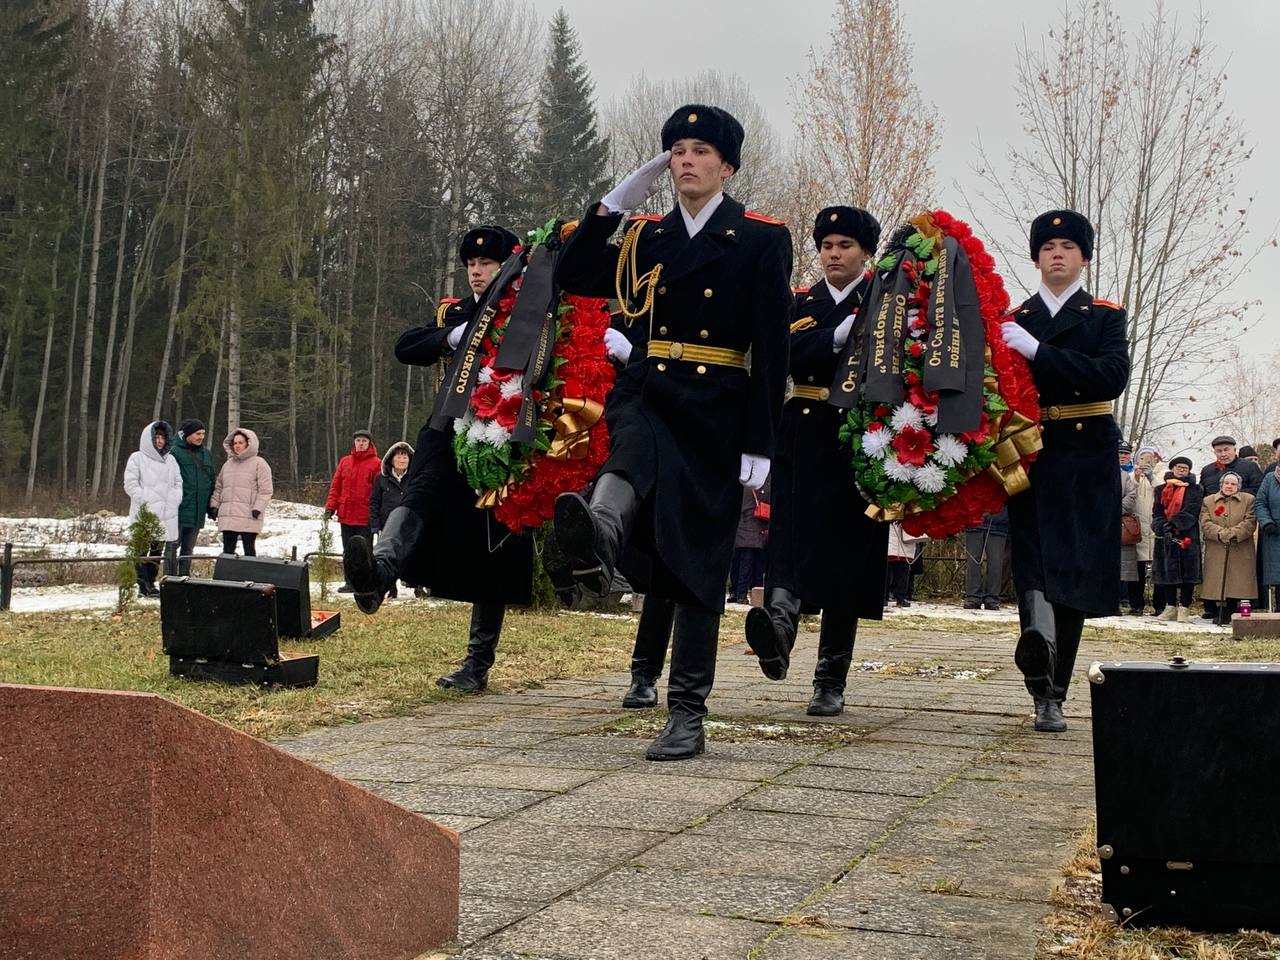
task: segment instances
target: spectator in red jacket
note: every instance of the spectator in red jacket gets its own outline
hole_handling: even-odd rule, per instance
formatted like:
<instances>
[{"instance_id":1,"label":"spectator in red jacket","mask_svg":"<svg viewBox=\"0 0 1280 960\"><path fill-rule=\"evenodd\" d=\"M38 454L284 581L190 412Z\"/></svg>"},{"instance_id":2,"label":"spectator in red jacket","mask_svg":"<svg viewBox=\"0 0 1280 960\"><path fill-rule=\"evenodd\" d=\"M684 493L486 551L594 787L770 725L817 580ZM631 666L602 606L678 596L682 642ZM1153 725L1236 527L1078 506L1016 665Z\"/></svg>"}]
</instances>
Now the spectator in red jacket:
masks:
<instances>
[{"instance_id":1,"label":"spectator in red jacket","mask_svg":"<svg viewBox=\"0 0 1280 960\"><path fill-rule=\"evenodd\" d=\"M339 522L344 552L349 539L354 536L370 537L370 519L369 510L370 496L381 467L381 460L368 430L357 430L353 435L351 453L341 459L334 473L325 507L324 517L327 522L336 514ZM345 583L339 587L339 592L351 592L351 586Z\"/></svg>"}]
</instances>

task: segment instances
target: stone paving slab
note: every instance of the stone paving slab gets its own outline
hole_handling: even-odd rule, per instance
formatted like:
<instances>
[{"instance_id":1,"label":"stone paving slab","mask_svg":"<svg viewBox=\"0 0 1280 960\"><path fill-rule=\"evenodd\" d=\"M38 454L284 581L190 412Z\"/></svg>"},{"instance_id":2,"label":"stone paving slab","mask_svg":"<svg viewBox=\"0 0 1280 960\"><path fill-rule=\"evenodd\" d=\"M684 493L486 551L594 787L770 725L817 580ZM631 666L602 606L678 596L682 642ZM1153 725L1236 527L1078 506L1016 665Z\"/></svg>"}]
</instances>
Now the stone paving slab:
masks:
<instances>
[{"instance_id":1,"label":"stone paving slab","mask_svg":"<svg viewBox=\"0 0 1280 960\"><path fill-rule=\"evenodd\" d=\"M279 745L460 832L462 851L460 960L630 960L653 957L758 960L1030 958L1038 924L1079 834L1092 822L1091 744L1086 683L1076 684L1066 710L1072 729L1062 737L1033 734L1029 698L1010 660L1011 637L893 629L890 624L867 624L861 629L843 717L806 717L817 637L802 634L787 681L770 683L738 643L721 647L706 755L684 763L647 764L642 755L666 711L621 711L626 675L555 681L535 690L508 690L436 703L411 716L314 731ZM1127 651L1092 642L1080 661L1122 657Z\"/></svg>"}]
</instances>

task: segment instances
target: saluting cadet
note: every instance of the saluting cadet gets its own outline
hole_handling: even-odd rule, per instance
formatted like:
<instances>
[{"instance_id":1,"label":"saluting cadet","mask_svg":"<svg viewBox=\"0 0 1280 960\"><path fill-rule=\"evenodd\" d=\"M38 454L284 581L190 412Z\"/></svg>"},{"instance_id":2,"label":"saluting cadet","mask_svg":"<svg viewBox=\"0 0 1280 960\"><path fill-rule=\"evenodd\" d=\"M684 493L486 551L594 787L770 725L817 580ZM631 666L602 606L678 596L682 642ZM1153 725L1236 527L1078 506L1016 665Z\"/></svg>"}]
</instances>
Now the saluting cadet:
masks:
<instances>
[{"instance_id":1,"label":"saluting cadet","mask_svg":"<svg viewBox=\"0 0 1280 960\"><path fill-rule=\"evenodd\" d=\"M1042 276L1039 291L1007 315L1001 329L1004 342L1027 359L1040 395L1043 449L1029 471L1030 489L1009 499L1013 570L1021 628L1014 659L1035 702L1035 730L1058 733L1067 729L1062 710L1086 617L1112 615L1119 605L1121 482L1116 465L1121 434L1112 416L1113 401L1126 388L1130 367L1125 309L1118 304L1096 299L1083 289L1082 273L1093 254L1094 229L1086 218L1071 210L1053 210L1034 219L1030 233L1030 253Z\"/></svg>"},{"instance_id":2,"label":"saluting cadet","mask_svg":"<svg viewBox=\"0 0 1280 960\"><path fill-rule=\"evenodd\" d=\"M772 469L773 503L768 546L765 606L748 611L745 634L766 675L775 680L786 676L802 603L823 609L813 696L806 712L826 717L841 713L859 617L882 619L888 525L865 516L866 505L855 487L850 452L839 441L838 432L847 412L827 403L838 362L871 281L865 265L879 244L880 224L869 212L848 206L832 206L818 213L813 232L825 278L796 295L790 338L790 371L795 387L786 405Z\"/></svg>"},{"instance_id":3,"label":"saluting cadet","mask_svg":"<svg viewBox=\"0 0 1280 960\"><path fill-rule=\"evenodd\" d=\"M684 759L704 751L705 702L713 684L719 623L741 500L738 483L759 490L768 475L785 388L792 257L789 233L782 222L750 212L722 191L740 164L744 131L736 119L722 109L695 103L679 108L661 129L663 152L624 179L600 204L589 207L558 261L557 280L562 289L582 295L618 297L628 322L646 324L645 357L622 370L605 409L612 449L588 500L577 494L563 494L556 503L555 532L562 549L573 559L580 582L597 593L606 589L617 565L645 595L675 601L673 649L668 684L669 721L645 755L652 760ZM650 197L669 170L679 200L667 216L633 218L619 246L608 242L624 215Z\"/></svg>"},{"instance_id":4,"label":"saluting cadet","mask_svg":"<svg viewBox=\"0 0 1280 960\"><path fill-rule=\"evenodd\" d=\"M406 480L403 504L390 514L374 547L361 537L354 537L344 553L344 569L360 610L372 615L399 579L416 586L428 586L434 596L473 603L467 655L458 669L436 681L439 686L468 691L485 689L501 631L506 604L526 605L532 600L532 538L513 534L487 511L475 508L476 496L457 467L453 447L453 432L422 426ZM402 333L395 348L398 361L426 367L451 357L471 323L481 298L503 263L520 246L516 237L505 228L489 225L468 230L461 242L458 255L466 268L471 294L457 301L443 301L433 324Z\"/></svg>"}]
</instances>

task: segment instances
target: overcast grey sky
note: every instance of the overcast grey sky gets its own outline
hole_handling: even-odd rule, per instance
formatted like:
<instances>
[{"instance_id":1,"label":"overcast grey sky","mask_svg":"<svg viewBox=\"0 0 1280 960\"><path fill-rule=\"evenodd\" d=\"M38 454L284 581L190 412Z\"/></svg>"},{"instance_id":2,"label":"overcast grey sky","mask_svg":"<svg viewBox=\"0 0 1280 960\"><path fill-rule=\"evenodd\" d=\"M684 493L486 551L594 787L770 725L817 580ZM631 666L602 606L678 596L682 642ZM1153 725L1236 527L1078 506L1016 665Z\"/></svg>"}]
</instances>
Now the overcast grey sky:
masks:
<instances>
[{"instance_id":1,"label":"overcast grey sky","mask_svg":"<svg viewBox=\"0 0 1280 960\"><path fill-rule=\"evenodd\" d=\"M790 80L806 69L808 49L824 46L832 27L833 0L533 0L538 13L548 18L563 5L580 37L601 103L623 92L634 74L644 71L652 79L676 78L708 68L737 73L748 81L782 138L791 137ZM945 121L935 160L938 204L963 218L966 206L954 184L963 183L972 195L977 183L971 171L979 137L993 157L1002 157L1005 145L1021 137L1013 89L1016 49L1023 37L1041 38L1058 19L1061 5L1013 0L973 0L961 3L916 3L921 18L914 34L914 76L919 86L937 105ZM1280 141L1274 63L1280 39L1280 3L1275 0L1212 0L1205 4L1217 63L1228 58L1228 108L1245 119L1255 150L1241 186L1255 198L1253 225L1255 237L1268 235L1280 220ZM1238 296L1263 300L1246 343L1249 348L1270 353L1280 347L1280 251L1270 247L1238 288ZM1114 0L1127 28L1133 31L1153 10L1153 0ZM1196 0L1167 0L1165 10L1189 25L1201 9ZM1017 279L1034 289L1035 274L1029 263ZM1096 297L1115 296L1114 291L1095 290ZM1017 283L1009 283L1011 295L1018 296Z\"/></svg>"}]
</instances>

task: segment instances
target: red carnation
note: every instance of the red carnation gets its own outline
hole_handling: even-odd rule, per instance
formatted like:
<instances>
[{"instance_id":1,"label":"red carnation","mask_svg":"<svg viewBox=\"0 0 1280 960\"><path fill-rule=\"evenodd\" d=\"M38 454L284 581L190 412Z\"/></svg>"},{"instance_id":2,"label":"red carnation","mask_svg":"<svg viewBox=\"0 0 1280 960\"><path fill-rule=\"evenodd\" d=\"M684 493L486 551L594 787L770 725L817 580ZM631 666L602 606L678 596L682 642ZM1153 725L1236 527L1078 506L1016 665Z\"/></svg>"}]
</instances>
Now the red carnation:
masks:
<instances>
[{"instance_id":1,"label":"red carnation","mask_svg":"<svg viewBox=\"0 0 1280 960\"><path fill-rule=\"evenodd\" d=\"M1214 510L1215 515L1220 516L1225 513L1225 506L1220 504Z\"/></svg>"},{"instance_id":2,"label":"red carnation","mask_svg":"<svg viewBox=\"0 0 1280 960\"><path fill-rule=\"evenodd\" d=\"M876 421L868 424L867 429L870 432L877 432L884 429L885 425L883 423Z\"/></svg>"},{"instance_id":3,"label":"red carnation","mask_svg":"<svg viewBox=\"0 0 1280 960\"><path fill-rule=\"evenodd\" d=\"M908 348L909 354L914 358L920 358L924 352L924 347L922 343L915 341L910 344Z\"/></svg>"},{"instance_id":4,"label":"red carnation","mask_svg":"<svg viewBox=\"0 0 1280 960\"><path fill-rule=\"evenodd\" d=\"M913 466L923 466L927 455L935 449L931 436L928 431L907 426L903 428L895 438L891 441L891 445L897 453L899 462Z\"/></svg>"},{"instance_id":5,"label":"red carnation","mask_svg":"<svg viewBox=\"0 0 1280 960\"><path fill-rule=\"evenodd\" d=\"M488 383L477 386L472 394L470 404L477 417L484 419L490 419L494 417L502 400L500 387L495 383Z\"/></svg>"},{"instance_id":6,"label":"red carnation","mask_svg":"<svg viewBox=\"0 0 1280 960\"><path fill-rule=\"evenodd\" d=\"M908 371L905 376L905 380L907 384L913 386L918 385L921 381L919 374L913 371Z\"/></svg>"},{"instance_id":7,"label":"red carnation","mask_svg":"<svg viewBox=\"0 0 1280 960\"><path fill-rule=\"evenodd\" d=\"M1190 547L1192 543L1192 539L1188 537L1184 537L1179 543L1180 548L1185 550Z\"/></svg>"},{"instance_id":8,"label":"red carnation","mask_svg":"<svg viewBox=\"0 0 1280 960\"><path fill-rule=\"evenodd\" d=\"M877 405L873 411L874 415L878 417L887 417L891 412L889 407L882 405Z\"/></svg>"}]
</instances>

